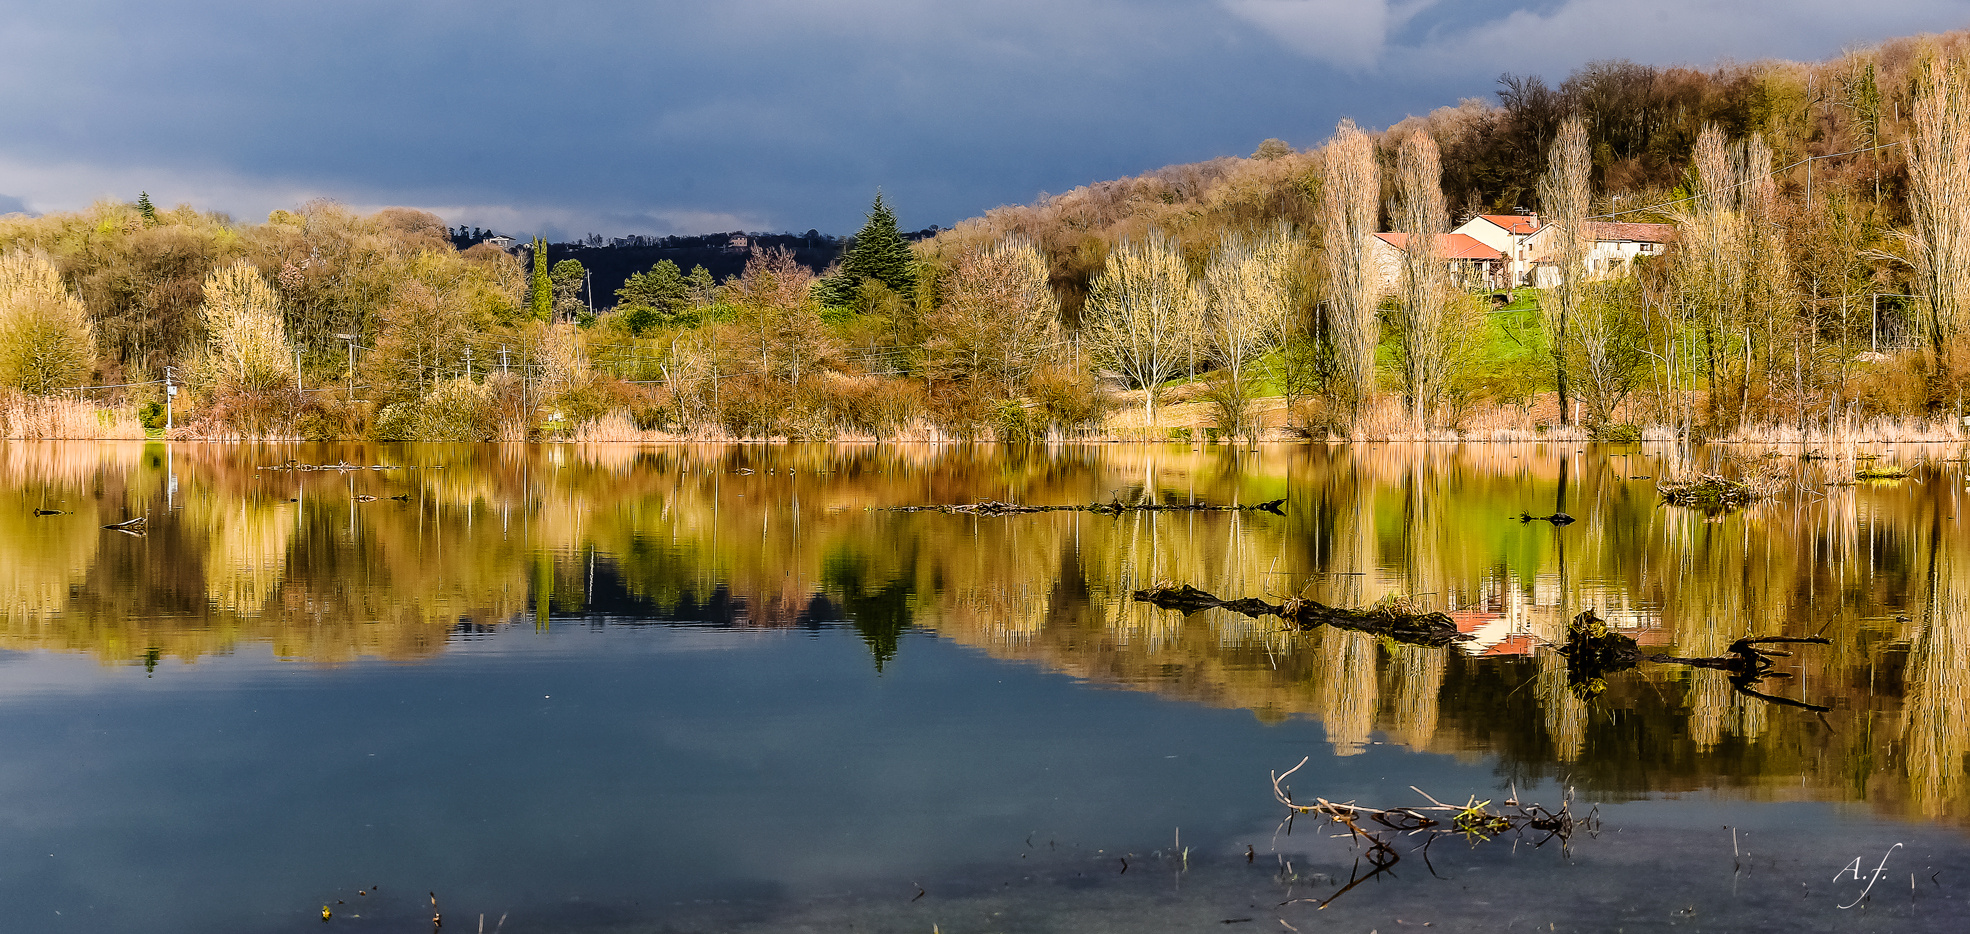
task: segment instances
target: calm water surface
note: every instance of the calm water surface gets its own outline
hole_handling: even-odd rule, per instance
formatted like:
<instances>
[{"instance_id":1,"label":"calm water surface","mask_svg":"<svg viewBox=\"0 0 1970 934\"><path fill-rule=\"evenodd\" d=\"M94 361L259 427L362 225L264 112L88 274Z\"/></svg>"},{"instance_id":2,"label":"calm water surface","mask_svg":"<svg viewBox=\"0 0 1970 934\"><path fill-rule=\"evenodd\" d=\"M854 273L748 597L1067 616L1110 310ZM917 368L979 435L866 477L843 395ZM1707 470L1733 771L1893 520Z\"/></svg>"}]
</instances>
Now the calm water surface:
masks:
<instances>
[{"instance_id":1,"label":"calm water surface","mask_svg":"<svg viewBox=\"0 0 1970 934\"><path fill-rule=\"evenodd\" d=\"M1658 505L1654 478L1679 465L1675 451L1563 445L1212 448L218 446L0 444L0 932L430 931L434 894L447 931L932 931L1478 930L1959 931L1970 925L1970 520L1961 451L1887 451L1918 466L1911 481L1799 493L1725 517ZM1378 806L1511 798L1599 815L1568 841L1446 838L1316 910L1364 869L1361 847L1304 817L1287 834L1267 776L1305 759L1294 793ZM1191 583L1219 594L1361 606L1393 595L1450 615L1472 640L1432 649L1329 628L1303 634L1217 609L1187 616L1131 601L1129 591L1158 582ZM1755 690L1829 709L1822 713L1737 692L1723 671L1646 663L1584 697L1549 644L1588 607L1655 653L1710 657L1743 635L1816 635ZM1285 513L1051 513L990 518L885 509L927 503L1256 502L1285 497ZM288 461L389 466L390 470L269 470ZM1515 518L1558 510L1580 519L1565 528ZM141 537L100 528L141 514Z\"/></svg>"}]
</instances>

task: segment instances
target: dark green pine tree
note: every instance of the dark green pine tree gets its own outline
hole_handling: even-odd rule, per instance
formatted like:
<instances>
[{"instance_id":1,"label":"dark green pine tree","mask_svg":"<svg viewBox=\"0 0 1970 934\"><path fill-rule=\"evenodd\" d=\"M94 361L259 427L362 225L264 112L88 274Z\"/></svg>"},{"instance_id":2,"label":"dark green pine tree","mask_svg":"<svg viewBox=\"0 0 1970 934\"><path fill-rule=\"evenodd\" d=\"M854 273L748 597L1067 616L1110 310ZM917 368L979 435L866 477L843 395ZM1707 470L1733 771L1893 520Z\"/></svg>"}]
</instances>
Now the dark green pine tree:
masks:
<instances>
[{"instance_id":1,"label":"dark green pine tree","mask_svg":"<svg viewBox=\"0 0 1970 934\"><path fill-rule=\"evenodd\" d=\"M822 299L830 304L845 305L852 302L865 279L875 279L906 299L914 294L916 282L915 261L909 245L898 230L895 216L878 191L864 226L853 239L843 257L838 272L822 282Z\"/></svg>"},{"instance_id":2,"label":"dark green pine tree","mask_svg":"<svg viewBox=\"0 0 1970 934\"><path fill-rule=\"evenodd\" d=\"M547 321L552 319L554 303L553 285L547 260L546 245L543 239L534 237L532 244L531 288L529 298L529 312L536 320Z\"/></svg>"},{"instance_id":3,"label":"dark green pine tree","mask_svg":"<svg viewBox=\"0 0 1970 934\"><path fill-rule=\"evenodd\" d=\"M157 215L153 204L148 196L147 191L142 191L136 203L137 209L147 224L155 225L157 221Z\"/></svg>"}]
</instances>

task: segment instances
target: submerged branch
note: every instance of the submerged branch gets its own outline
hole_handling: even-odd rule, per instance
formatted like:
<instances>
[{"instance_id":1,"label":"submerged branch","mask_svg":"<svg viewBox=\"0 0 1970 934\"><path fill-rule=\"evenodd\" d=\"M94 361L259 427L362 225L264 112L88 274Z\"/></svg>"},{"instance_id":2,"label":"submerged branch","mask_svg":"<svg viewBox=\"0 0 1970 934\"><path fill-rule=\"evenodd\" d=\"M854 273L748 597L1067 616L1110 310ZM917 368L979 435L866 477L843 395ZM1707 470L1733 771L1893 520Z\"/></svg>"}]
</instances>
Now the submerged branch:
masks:
<instances>
[{"instance_id":1,"label":"submerged branch","mask_svg":"<svg viewBox=\"0 0 1970 934\"><path fill-rule=\"evenodd\" d=\"M1310 600L1291 598L1278 606L1255 597L1228 601L1189 585L1160 584L1153 588L1132 592L1135 600L1187 613L1216 607L1254 617L1270 615L1282 618L1294 628L1304 631L1326 626L1384 636L1400 643L1437 647L1473 638L1458 631L1448 614L1415 612L1406 602L1395 600L1378 603L1365 609L1333 607Z\"/></svg>"},{"instance_id":2,"label":"submerged branch","mask_svg":"<svg viewBox=\"0 0 1970 934\"><path fill-rule=\"evenodd\" d=\"M1219 505L1199 503L1164 504L1111 502L1080 505L1026 505L987 500L972 504L878 507L875 511L924 512L986 516L999 516L1062 511L1074 511L1113 515L1129 512L1184 512L1261 511L1283 516L1284 498L1248 505Z\"/></svg>"}]
</instances>

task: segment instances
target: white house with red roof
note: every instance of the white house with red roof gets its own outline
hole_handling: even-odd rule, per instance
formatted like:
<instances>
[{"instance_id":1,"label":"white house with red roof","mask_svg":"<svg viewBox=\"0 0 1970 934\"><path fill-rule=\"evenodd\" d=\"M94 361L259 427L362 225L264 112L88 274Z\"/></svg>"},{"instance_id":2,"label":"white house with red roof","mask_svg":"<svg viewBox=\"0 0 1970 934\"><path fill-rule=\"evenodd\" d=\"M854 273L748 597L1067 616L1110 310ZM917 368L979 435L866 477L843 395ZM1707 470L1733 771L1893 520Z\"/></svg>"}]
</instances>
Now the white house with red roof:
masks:
<instances>
[{"instance_id":1,"label":"white house with red roof","mask_svg":"<svg viewBox=\"0 0 1970 934\"><path fill-rule=\"evenodd\" d=\"M1542 227L1537 214L1520 215L1480 215L1473 217L1455 229L1452 233L1469 237L1500 253L1504 259L1506 279L1498 287L1504 287L1525 281L1528 273L1537 257L1530 252L1528 242Z\"/></svg>"},{"instance_id":2,"label":"white house with red roof","mask_svg":"<svg viewBox=\"0 0 1970 934\"><path fill-rule=\"evenodd\" d=\"M1501 252L1470 236L1456 233L1447 233L1438 236L1438 253L1449 266L1454 282L1465 289L1497 289L1508 285L1506 258ZM1379 286L1384 292L1394 290L1401 274L1402 259L1408 248L1409 234L1389 232L1373 234Z\"/></svg>"},{"instance_id":3,"label":"white house with red roof","mask_svg":"<svg viewBox=\"0 0 1970 934\"><path fill-rule=\"evenodd\" d=\"M1587 278L1595 279L1618 275L1639 257L1660 256L1675 237L1675 226L1670 224L1605 222L1594 221L1588 224L1594 239L1586 259ZM1559 271L1550 258L1552 242L1560 228L1548 223L1526 239L1525 248L1531 257L1531 276L1522 280L1541 288L1549 288L1558 283Z\"/></svg>"}]
</instances>

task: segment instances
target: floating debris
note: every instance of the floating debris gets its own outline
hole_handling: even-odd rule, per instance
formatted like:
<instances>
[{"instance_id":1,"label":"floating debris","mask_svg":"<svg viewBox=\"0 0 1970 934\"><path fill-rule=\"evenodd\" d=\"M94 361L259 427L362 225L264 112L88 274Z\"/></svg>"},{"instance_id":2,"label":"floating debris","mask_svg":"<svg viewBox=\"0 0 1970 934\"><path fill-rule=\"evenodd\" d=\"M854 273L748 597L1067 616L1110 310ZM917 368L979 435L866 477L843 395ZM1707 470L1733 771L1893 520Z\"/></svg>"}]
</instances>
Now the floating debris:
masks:
<instances>
[{"instance_id":1,"label":"floating debris","mask_svg":"<svg viewBox=\"0 0 1970 934\"><path fill-rule=\"evenodd\" d=\"M148 530L147 516L140 516L126 521L103 526L102 529L118 531L127 534L140 536L146 534Z\"/></svg>"},{"instance_id":2,"label":"floating debris","mask_svg":"<svg viewBox=\"0 0 1970 934\"><path fill-rule=\"evenodd\" d=\"M1673 505L1722 511L1740 508L1758 499L1759 495L1750 484L1716 475L1704 474L1688 480L1665 481L1658 484L1658 490L1664 500Z\"/></svg>"},{"instance_id":3,"label":"floating debris","mask_svg":"<svg viewBox=\"0 0 1970 934\"><path fill-rule=\"evenodd\" d=\"M342 461L331 464L313 464L303 463L295 459L290 459L280 464L258 466L255 470L288 471L335 471L340 472L366 470L381 471L396 470L443 469L442 465L432 465L416 466L375 464L370 465L352 464Z\"/></svg>"},{"instance_id":4,"label":"floating debris","mask_svg":"<svg viewBox=\"0 0 1970 934\"><path fill-rule=\"evenodd\" d=\"M1860 467L1856 470L1855 479L1862 481L1885 481L1906 479L1910 475L1908 470L1898 465L1889 464L1887 465L1873 465Z\"/></svg>"},{"instance_id":5,"label":"floating debris","mask_svg":"<svg viewBox=\"0 0 1970 934\"><path fill-rule=\"evenodd\" d=\"M71 514L67 511L55 509L40 508L36 508L32 514L38 517L45 517Z\"/></svg>"},{"instance_id":6,"label":"floating debris","mask_svg":"<svg viewBox=\"0 0 1970 934\"><path fill-rule=\"evenodd\" d=\"M1548 522L1556 526L1563 526L1571 524L1578 520L1560 511L1546 516L1533 516L1523 512L1517 518L1522 523L1528 523L1534 521Z\"/></svg>"}]
</instances>

